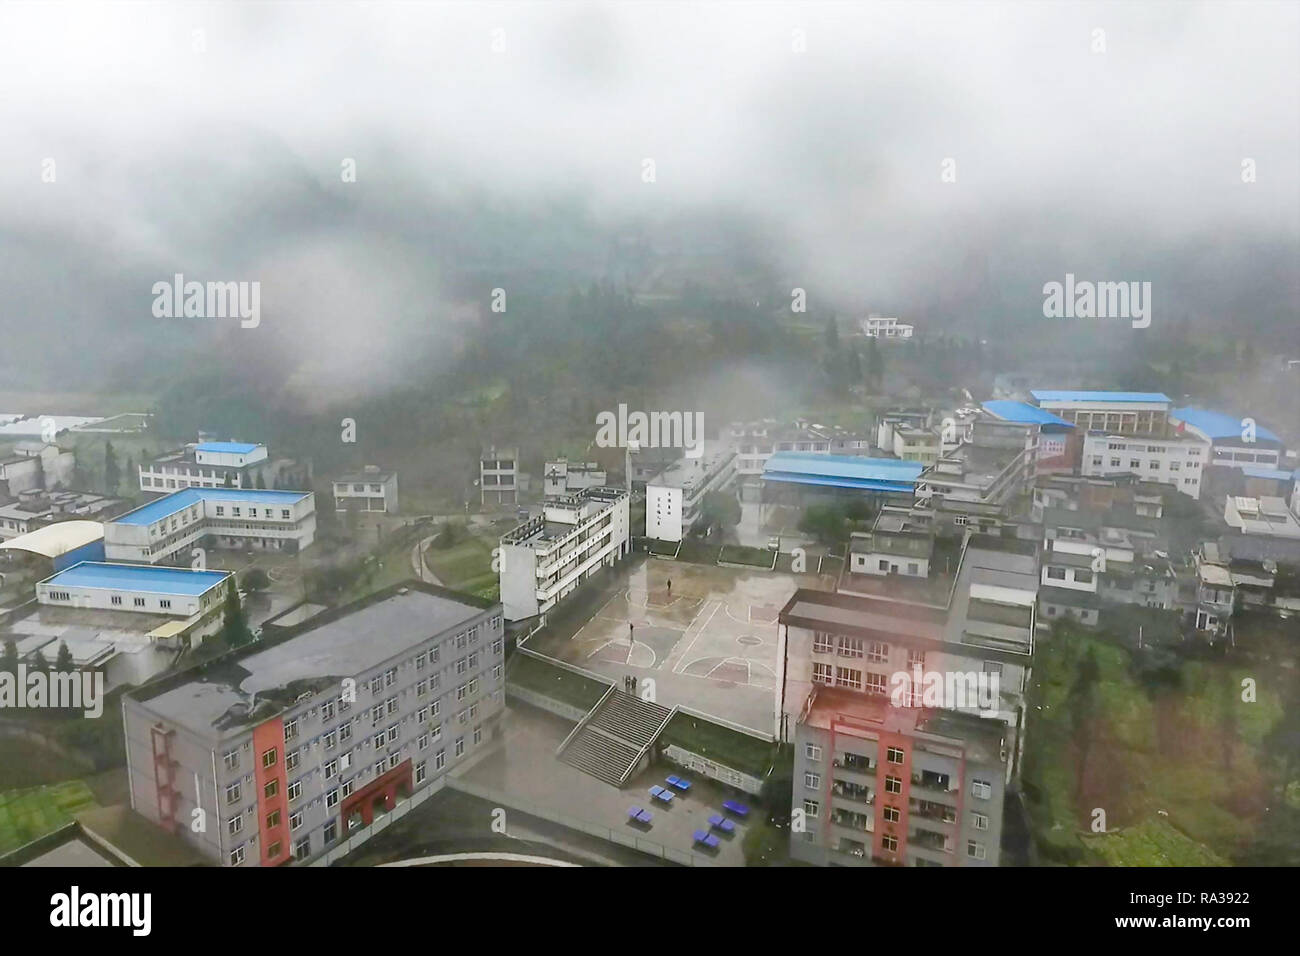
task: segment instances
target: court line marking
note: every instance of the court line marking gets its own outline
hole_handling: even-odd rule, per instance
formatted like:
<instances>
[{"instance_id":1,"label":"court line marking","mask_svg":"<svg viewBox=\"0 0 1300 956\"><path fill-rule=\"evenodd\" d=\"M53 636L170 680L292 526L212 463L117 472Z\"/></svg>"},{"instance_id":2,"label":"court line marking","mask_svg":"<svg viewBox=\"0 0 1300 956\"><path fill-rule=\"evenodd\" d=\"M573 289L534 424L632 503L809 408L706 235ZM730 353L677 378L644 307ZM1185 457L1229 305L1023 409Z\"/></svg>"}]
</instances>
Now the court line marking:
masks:
<instances>
[{"instance_id":1,"label":"court line marking","mask_svg":"<svg viewBox=\"0 0 1300 956\"><path fill-rule=\"evenodd\" d=\"M683 649L677 665L673 669L672 673L681 673L682 661L690 651L708 624L716 614L719 606L725 607L725 602L716 601L712 610L690 641ZM689 634L691 627L701 619L698 613L684 633Z\"/></svg>"}]
</instances>

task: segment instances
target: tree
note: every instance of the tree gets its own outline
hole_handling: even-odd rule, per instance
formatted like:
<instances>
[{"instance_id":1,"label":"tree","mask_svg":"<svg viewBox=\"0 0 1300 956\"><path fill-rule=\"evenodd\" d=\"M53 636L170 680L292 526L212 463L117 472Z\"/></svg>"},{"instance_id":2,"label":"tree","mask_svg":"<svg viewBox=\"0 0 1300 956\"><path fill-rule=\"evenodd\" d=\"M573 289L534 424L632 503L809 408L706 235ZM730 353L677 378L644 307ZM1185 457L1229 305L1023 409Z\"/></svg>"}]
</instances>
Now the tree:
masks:
<instances>
[{"instance_id":1,"label":"tree","mask_svg":"<svg viewBox=\"0 0 1300 956\"><path fill-rule=\"evenodd\" d=\"M241 646L248 642L250 636L245 617L243 608L240 602L237 590L232 581L228 586L223 611L224 617L221 632L222 639L229 647L236 648Z\"/></svg>"},{"instance_id":2,"label":"tree","mask_svg":"<svg viewBox=\"0 0 1300 956\"><path fill-rule=\"evenodd\" d=\"M820 543L827 546L834 546L847 538L845 517L841 508L835 505L813 504L806 508L799 522L798 529L802 532L813 536Z\"/></svg>"},{"instance_id":3,"label":"tree","mask_svg":"<svg viewBox=\"0 0 1300 956\"><path fill-rule=\"evenodd\" d=\"M124 473L125 479L129 487L136 485L137 481L138 473L131 457L128 456Z\"/></svg>"},{"instance_id":4,"label":"tree","mask_svg":"<svg viewBox=\"0 0 1300 956\"><path fill-rule=\"evenodd\" d=\"M250 593L257 593L270 587L271 581L267 572L260 568L254 567L244 573L241 583L244 590Z\"/></svg>"},{"instance_id":5,"label":"tree","mask_svg":"<svg viewBox=\"0 0 1300 956\"><path fill-rule=\"evenodd\" d=\"M233 487L233 482L232 473L228 471L224 473L223 486L229 488Z\"/></svg>"},{"instance_id":6,"label":"tree","mask_svg":"<svg viewBox=\"0 0 1300 956\"><path fill-rule=\"evenodd\" d=\"M835 316L833 315L828 318L825 333L826 346L829 353L833 356L837 355L839 350L839 341L838 328Z\"/></svg>"},{"instance_id":7,"label":"tree","mask_svg":"<svg viewBox=\"0 0 1300 956\"><path fill-rule=\"evenodd\" d=\"M867 364L866 369L867 378L875 389L879 389L883 381L884 367L883 357L876 338L872 336L868 342Z\"/></svg>"},{"instance_id":8,"label":"tree","mask_svg":"<svg viewBox=\"0 0 1300 956\"><path fill-rule=\"evenodd\" d=\"M65 673L71 672L75 669L75 665L71 652L65 643L61 641L57 652L55 668L59 671Z\"/></svg>"},{"instance_id":9,"label":"tree","mask_svg":"<svg viewBox=\"0 0 1300 956\"><path fill-rule=\"evenodd\" d=\"M260 471L256 472L255 484L256 489L265 489L266 487L265 481L262 472Z\"/></svg>"},{"instance_id":10,"label":"tree","mask_svg":"<svg viewBox=\"0 0 1300 956\"><path fill-rule=\"evenodd\" d=\"M15 640L9 639L4 642L3 653L0 657L0 672L4 672L12 674L16 674L19 661L18 652Z\"/></svg>"},{"instance_id":11,"label":"tree","mask_svg":"<svg viewBox=\"0 0 1300 956\"><path fill-rule=\"evenodd\" d=\"M33 655L31 664L29 670L34 672L38 671L43 672L49 670L49 664L43 654L38 650Z\"/></svg>"},{"instance_id":12,"label":"tree","mask_svg":"<svg viewBox=\"0 0 1300 956\"><path fill-rule=\"evenodd\" d=\"M105 482L107 491L110 495L116 493L121 479L120 469L112 446L110 441L105 441Z\"/></svg>"},{"instance_id":13,"label":"tree","mask_svg":"<svg viewBox=\"0 0 1300 956\"><path fill-rule=\"evenodd\" d=\"M700 514L695 527L704 533L715 527L723 531L738 524L742 515L742 509L733 492L713 491L706 494L701 504Z\"/></svg>"}]
</instances>

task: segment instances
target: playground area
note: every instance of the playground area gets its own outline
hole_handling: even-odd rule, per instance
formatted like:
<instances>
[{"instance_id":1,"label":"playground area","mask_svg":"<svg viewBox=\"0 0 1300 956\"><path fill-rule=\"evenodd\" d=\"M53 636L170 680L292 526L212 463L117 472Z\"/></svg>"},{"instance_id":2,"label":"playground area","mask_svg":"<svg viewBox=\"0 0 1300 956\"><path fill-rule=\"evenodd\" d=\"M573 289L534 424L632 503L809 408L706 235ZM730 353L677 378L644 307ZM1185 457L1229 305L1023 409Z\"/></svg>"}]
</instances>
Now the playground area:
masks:
<instances>
[{"instance_id":1,"label":"playground area","mask_svg":"<svg viewBox=\"0 0 1300 956\"><path fill-rule=\"evenodd\" d=\"M612 587L612 594L586 622L575 622L576 630L543 631L527 644L530 649L619 681L635 676L641 694L652 680L655 700L667 706L685 706L768 735L775 733L782 661L777 614L797 587L826 586L816 575L795 575L648 559L627 564Z\"/></svg>"}]
</instances>

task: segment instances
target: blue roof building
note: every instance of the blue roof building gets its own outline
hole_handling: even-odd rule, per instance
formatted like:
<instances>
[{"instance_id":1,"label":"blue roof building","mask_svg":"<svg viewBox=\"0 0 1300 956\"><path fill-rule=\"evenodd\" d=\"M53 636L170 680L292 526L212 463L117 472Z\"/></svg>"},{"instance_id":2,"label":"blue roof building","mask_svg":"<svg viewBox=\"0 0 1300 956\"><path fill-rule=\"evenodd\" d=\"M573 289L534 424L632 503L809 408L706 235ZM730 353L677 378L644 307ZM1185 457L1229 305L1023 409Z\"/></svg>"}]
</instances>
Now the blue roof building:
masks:
<instances>
[{"instance_id":1,"label":"blue roof building","mask_svg":"<svg viewBox=\"0 0 1300 956\"><path fill-rule=\"evenodd\" d=\"M1203 437L1215 442L1227 440L1235 444L1242 443L1244 430L1243 423L1244 417L1193 407L1175 408L1171 413L1172 418L1201 433ZM1269 429L1257 424L1255 428L1255 442L1272 442L1281 443L1281 439Z\"/></svg>"},{"instance_id":2,"label":"blue roof building","mask_svg":"<svg viewBox=\"0 0 1300 956\"><path fill-rule=\"evenodd\" d=\"M36 585L37 600L42 604L91 609L160 614L188 617L216 607L224 597L223 587L231 577L231 572L145 565L83 562L55 574Z\"/></svg>"},{"instance_id":3,"label":"blue roof building","mask_svg":"<svg viewBox=\"0 0 1300 956\"><path fill-rule=\"evenodd\" d=\"M1024 402L1012 400L990 400L982 403L982 407L992 415L1001 420L1025 424L1037 424L1041 426L1052 426L1073 429L1073 424L1046 410Z\"/></svg>"},{"instance_id":4,"label":"blue roof building","mask_svg":"<svg viewBox=\"0 0 1300 956\"><path fill-rule=\"evenodd\" d=\"M765 463L762 478L763 482L886 493L911 494L925 466L920 462L892 459L883 459L790 452L776 452Z\"/></svg>"}]
</instances>

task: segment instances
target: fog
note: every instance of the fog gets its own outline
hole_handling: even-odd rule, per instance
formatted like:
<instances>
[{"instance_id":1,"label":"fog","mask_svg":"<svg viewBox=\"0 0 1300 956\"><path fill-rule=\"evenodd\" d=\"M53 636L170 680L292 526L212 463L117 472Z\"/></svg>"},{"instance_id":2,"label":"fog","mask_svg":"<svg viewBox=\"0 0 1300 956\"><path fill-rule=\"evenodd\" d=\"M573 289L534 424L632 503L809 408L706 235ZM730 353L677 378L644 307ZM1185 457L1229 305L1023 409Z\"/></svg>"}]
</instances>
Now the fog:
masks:
<instances>
[{"instance_id":1,"label":"fog","mask_svg":"<svg viewBox=\"0 0 1300 956\"><path fill-rule=\"evenodd\" d=\"M387 387L426 360L437 366L495 286L527 267L600 275L579 239L568 245L550 233L571 209L575 229L619 234L657 223L689 250L712 240L709 222L747 223L781 283L808 289L811 302L843 312L888 311L959 329L978 311L980 335L1041 310L1043 283L1064 277L1153 281L1159 310L1294 337L1300 224L1300 7L1294 4L1028 4L335 4L109 5L7 4L0 8L0 328L0 370L23 382L56 369L89 375L126 367L141 354L262 361L300 389ZM179 272L198 280L260 280L265 318L259 331L156 320L149 314L150 286ZM488 220L505 238L478 240ZM1242 182L1243 160L1253 160L1256 181ZM356 182L340 177L347 160L355 162ZM679 222L698 223L698 235L680 235Z\"/></svg>"}]
</instances>

